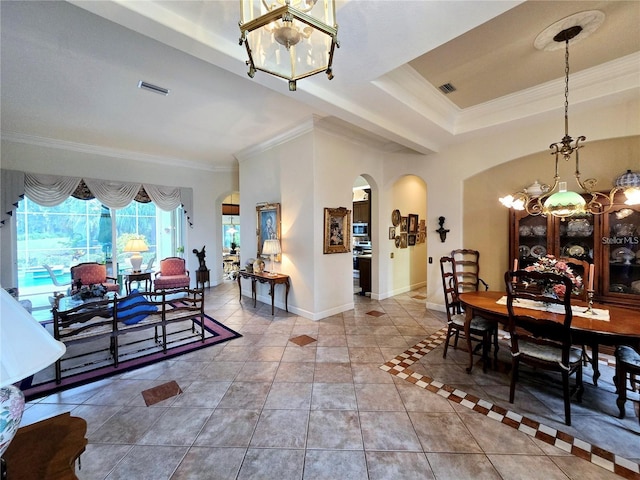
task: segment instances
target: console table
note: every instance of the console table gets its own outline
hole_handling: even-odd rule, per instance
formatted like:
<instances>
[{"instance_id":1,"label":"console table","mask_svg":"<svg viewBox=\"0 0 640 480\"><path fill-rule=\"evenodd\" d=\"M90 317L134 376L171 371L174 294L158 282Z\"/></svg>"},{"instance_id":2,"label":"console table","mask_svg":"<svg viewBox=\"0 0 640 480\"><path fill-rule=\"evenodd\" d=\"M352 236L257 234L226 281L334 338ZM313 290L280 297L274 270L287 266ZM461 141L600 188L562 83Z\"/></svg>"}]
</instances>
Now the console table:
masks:
<instances>
[{"instance_id":1,"label":"console table","mask_svg":"<svg viewBox=\"0 0 640 480\"><path fill-rule=\"evenodd\" d=\"M75 472L75 462L85 450L87 443L86 433L87 423L83 418L71 416L68 412L18 429L16 434L5 453L4 457L7 478L11 480L50 479L77 479Z\"/></svg>"},{"instance_id":2,"label":"console table","mask_svg":"<svg viewBox=\"0 0 640 480\"><path fill-rule=\"evenodd\" d=\"M134 281L138 283L138 288L140 283L140 282L144 281L145 289L144 291L150 291L152 284L152 275L153 271L149 270L137 272L130 271L126 271L124 275L125 277L125 286L127 295L131 294L131 285Z\"/></svg>"},{"instance_id":3,"label":"console table","mask_svg":"<svg viewBox=\"0 0 640 480\"><path fill-rule=\"evenodd\" d=\"M282 284L285 286L285 308L288 313L288 295L290 288L290 279L288 275L276 273L272 274L268 273L258 273L248 272L245 270L239 270L237 277L237 282L239 287L240 301L242 298L242 293L241 278L251 279L252 291L252 297L254 301L254 309L256 306L257 295L256 288L256 282L267 283L270 285L270 291L272 311L272 315L274 315L274 293L275 285Z\"/></svg>"}]
</instances>

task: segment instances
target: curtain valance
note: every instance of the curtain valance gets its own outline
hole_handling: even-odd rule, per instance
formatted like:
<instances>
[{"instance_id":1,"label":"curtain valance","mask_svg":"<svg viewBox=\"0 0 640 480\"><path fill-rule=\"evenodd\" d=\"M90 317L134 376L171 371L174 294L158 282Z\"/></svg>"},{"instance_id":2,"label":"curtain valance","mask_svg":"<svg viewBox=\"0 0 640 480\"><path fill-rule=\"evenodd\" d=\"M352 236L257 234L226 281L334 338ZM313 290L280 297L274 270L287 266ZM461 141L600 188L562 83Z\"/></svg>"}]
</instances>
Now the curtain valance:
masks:
<instances>
[{"instance_id":1,"label":"curtain valance","mask_svg":"<svg viewBox=\"0 0 640 480\"><path fill-rule=\"evenodd\" d=\"M25 195L34 202L46 206L55 206L61 204L70 196L86 200L95 198L108 207L116 209L121 209L127 206L132 201L147 202L151 201L159 208L165 211L170 211L182 205L189 225L193 227L193 200L192 189L175 187L160 186L156 185L74 177L34 174L6 170L2 170L2 192L1 201L2 223L13 213L21 197Z\"/></svg>"}]
</instances>

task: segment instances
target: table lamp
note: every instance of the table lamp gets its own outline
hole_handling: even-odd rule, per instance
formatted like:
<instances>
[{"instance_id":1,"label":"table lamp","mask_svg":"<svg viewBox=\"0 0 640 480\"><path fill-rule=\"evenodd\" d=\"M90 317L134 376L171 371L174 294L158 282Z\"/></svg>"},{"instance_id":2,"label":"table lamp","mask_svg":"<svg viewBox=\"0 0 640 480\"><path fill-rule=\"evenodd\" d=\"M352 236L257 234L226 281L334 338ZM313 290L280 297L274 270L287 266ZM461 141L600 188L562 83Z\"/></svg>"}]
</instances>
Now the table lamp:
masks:
<instances>
[{"instance_id":1,"label":"table lamp","mask_svg":"<svg viewBox=\"0 0 640 480\"><path fill-rule=\"evenodd\" d=\"M274 271L274 256L280 254L281 250L280 241L276 239L266 239L263 245L262 254L270 255L271 265L270 270L268 274L275 277L276 273Z\"/></svg>"},{"instance_id":2,"label":"table lamp","mask_svg":"<svg viewBox=\"0 0 640 480\"><path fill-rule=\"evenodd\" d=\"M25 403L24 396L20 389L13 384L36 373L52 364L65 353L66 349L65 345L56 339L41 325L37 322L21 304L0 286L0 446L0 457L4 454L20 425Z\"/></svg>"},{"instance_id":3,"label":"table lamp","mask_svg":"<svg viewBox=\"0 0 640 480\"><path fill-rule=\"evenodd\" d=\"M142 255L140 255L140 252L145 252L149 250L148 246L143 238L133 238L129 239L125 246L124 252L133 252L133 254L130 258L130 262L134 273L137 273L141 271L141 266L143 259Z\"/></svg>"}]
</instances>

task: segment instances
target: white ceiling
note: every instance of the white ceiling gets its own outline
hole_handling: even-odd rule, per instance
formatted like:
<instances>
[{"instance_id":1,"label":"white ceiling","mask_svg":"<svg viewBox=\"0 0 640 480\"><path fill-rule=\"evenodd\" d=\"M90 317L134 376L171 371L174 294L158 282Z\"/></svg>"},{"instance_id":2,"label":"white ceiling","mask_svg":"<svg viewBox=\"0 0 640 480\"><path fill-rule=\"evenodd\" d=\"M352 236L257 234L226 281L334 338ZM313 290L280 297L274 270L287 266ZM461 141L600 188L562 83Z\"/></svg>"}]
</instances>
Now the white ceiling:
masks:
<instances>
[{"instance_id":1,"label":"white ceiling","mask_svg":"<svg viewBox=\"0 0 640 480\"><path fill-rule=\"evenodd\" d=\"M136 158L185 163L204 169L236 168L235 153L269 139L315 114L331 127L363 134L386 150L410 149L429 154L472 134L538 117L563 115L564 52L542 52L533 47L535 36L555 21L581 10L600 9L607 15L603 27L571 48L571 105L640 98L640 1L482 1L354 0L337 2L340 46L335 55L333 81L322 74L298 82L298 91L289 93L286 82L258 71L254 79L247 77L246 52L238 43L239 2L235 0L205 1L0 1L1 125L3 139L98 150ZM167 97L137 89L140 79L172 90ZM445 82L452 82L459 90L447 98L436 87Z\"/></svg>"}]
</instances>

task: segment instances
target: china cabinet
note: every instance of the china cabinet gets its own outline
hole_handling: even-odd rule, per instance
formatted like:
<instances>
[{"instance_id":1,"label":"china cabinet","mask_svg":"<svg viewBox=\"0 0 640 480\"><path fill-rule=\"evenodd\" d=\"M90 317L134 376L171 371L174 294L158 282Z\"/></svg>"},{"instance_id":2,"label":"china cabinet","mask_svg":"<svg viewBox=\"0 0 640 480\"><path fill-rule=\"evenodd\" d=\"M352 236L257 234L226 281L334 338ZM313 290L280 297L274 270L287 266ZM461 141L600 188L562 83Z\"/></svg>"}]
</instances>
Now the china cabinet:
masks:
<instances>
[{"instance_id":1,"label":"china cabinet","mask_svg":"<svg viewBox=\"0 0 640 480\"><path fill-rule=\"evenodd\" d=\"M616 204L607 213L595 215L589 214L564 220L554 217L532 216L523 211L510 211L510 239L509 266L513 265L515 259L518 259L518 268L524 268L534 263L538 257L548 254L581 260L594 265L594 301L640 308L640 206L628 206L623 203L624 197L615 197ZM586 272L577 271L581 276Z\"/></svg>"}]
</instances>

